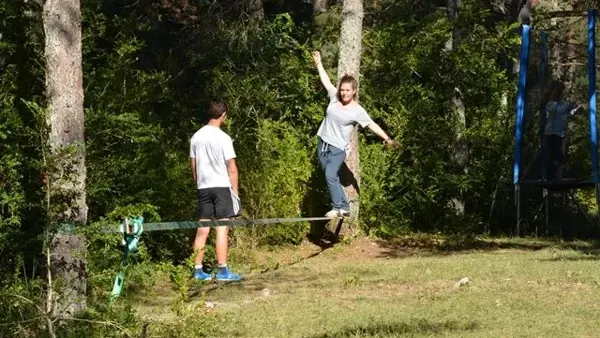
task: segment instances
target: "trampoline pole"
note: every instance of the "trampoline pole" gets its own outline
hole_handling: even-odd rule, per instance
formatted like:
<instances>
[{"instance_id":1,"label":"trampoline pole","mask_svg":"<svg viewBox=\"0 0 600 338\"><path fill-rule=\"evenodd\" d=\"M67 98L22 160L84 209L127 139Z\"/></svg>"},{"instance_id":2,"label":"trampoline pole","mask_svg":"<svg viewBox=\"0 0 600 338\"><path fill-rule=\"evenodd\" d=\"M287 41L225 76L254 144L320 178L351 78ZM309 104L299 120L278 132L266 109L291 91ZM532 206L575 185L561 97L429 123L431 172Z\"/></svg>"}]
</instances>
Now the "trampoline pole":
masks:
<instances>
[{"instance_id":1,"label":"trampoline pole","mask_svg":"<svg viewBox=\"0 0 600 338\"><path fill-rule=\"evenodd\" d=\"M519 78L516 109L515 132L514 166L513 164L513 183L518 184L520 180L521 157L523 133L523 119L525 107L525 96L527 72L528 65L530 26L528 25L522 25L522 41L520 57Z\"/></svg>"},{"instance_id":2,"label":"trampoline pole","mask_svg":"<svg viewBox=\"0 0 600 338\"><path fill-rule=\"evenodd\" d=\"M590 128L590 132L592 159L593 181L595 183L595 187L597 208L597 219L600 212L600 188L599 181L597 130L596 81L596 48L595 37L596 15L596 10L590 9L588 12L588 65L589 87L589 106Z\"/></svg>"},{"instance_id":3,"label":"trampoline pole","mask_svg":"<svg viewBox=\"0 0 600 338\"><path fill-rule=\"evenodd\" d=\"M520 231L521 211L520 188L520 184L516 184L515 187L515 193L516 213L517 213L516 218L517 218L516 223L516 234L518 238L520 235Z\"/></svg>"},{"instance_id":4,"label":"trampoline pole","mask_svg":"<svg viewBox=\"0 0 600 338\"><path fill-rule=\"evenodd\" d=\"M543 195L545 211L545 236L548 236L549 234L549 198L548 189L544 188L543 189Z\"/></svg>"},{"instance_id":5,"label":"trampoline pole","mask_svg":"<svg viewBox=\"0 0 600 338\"><path fill-rule=\"evenodd\" d=\"M546 122L545 110L545 106L540 105L539 114L539 121L540 119L539 130L540 145L541 155L541 177L542 181L546 181L547 163L547 146L544 137L544 133ZM540 74L540 80L542 84L542 92L546 91L547 85L547 77L546 77L548 70L548 54L547 50L548 40L548 35L545 31L541 31L541 37Z\"/></svg>"},{"instance_id":6,"label":"trampoline pole","mask_svg":"<svg viewBox=\"0 0 600 338\"><path fill-rule=\"evenodd\" d=\"M600 225L600 184L598 183L595 184L596 198L597 209L596 212L596 220Z\"/></svg>"},{"instance_id":7,"label":"trampoline pole","mask_svg":"<svg viewBox=\"0 0 600 338\"><path fill-rule=\"evenodd\" d=\"M513 182L515 186L515 200L517 211L516 234L520 237L521 217L520 184L521 153L522 149L523 129L523 121L525 106L525 95L529 52L530 34L530 25L522 25L522 40L520 56L519 78L516 109L515 132L515 146L514 153L513 176Z\"/></svg>"}]
</instances>

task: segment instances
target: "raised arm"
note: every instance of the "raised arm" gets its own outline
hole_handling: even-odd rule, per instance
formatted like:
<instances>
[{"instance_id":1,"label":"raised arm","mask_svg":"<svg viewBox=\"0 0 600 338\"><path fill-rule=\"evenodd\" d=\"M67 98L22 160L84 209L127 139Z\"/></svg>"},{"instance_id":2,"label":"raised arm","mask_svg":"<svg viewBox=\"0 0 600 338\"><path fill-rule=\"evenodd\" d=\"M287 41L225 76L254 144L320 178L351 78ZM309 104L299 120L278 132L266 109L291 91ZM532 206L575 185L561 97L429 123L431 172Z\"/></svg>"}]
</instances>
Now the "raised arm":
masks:
<instances>
[{"instance_id":1,"label":"raised arm","mask_svg":"<svg viewBox=\"0 0 600 338\"><path fill-rule=\"evenodd\" d=\"M322 65L320 53L319 51L313 51L312 55L320 77L320 79L325 88L326 88L327 92L331 92L336 90L336 88L332 83L329 76Z\"/></svg>"}]
</instances>

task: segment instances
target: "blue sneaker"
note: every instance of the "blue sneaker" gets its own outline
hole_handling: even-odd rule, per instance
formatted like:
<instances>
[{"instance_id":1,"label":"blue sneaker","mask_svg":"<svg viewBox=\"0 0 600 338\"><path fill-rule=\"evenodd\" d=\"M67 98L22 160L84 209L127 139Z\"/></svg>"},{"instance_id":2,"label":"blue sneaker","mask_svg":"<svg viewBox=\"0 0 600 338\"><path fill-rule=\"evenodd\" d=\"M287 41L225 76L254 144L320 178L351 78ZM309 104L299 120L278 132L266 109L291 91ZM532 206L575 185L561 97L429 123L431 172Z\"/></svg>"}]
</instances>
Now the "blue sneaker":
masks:
<instances>
[{"instance_id":1,"label":"blue sneaker","mask_svg":"<svg viewBox=\"0 0 600 338\"><path fill-rule=\"evenodd\" d=\"M242 280L242 276L240 274L236 274L231 272L228 267L223 269L217 269L219 270L216 275L216 280L221 281L238 281Z\"/></svg>"},{"instance_id":2,"label":"blue sneaker","mask_svg":"<svg viewBox=\"0 0 600 338\"><path fill-rule=\"evenodd\" d=\"M212 275L205 272L201 269L196 269L194 272L194 279L204 281L208 281L212 280Z\"/></svg>"}]
</instances>

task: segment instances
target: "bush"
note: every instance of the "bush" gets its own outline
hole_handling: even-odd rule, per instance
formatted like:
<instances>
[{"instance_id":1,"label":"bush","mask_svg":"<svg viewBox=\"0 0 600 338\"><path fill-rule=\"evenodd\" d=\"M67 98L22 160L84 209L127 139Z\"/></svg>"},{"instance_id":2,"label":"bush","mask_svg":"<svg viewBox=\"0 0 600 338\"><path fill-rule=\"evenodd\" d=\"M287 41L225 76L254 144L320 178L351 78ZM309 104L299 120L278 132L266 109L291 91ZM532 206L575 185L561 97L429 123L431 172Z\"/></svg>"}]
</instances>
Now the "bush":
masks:
<instances>
[{"instance_id":1,"label":"bush","mask_svg":"<svg viewBox=\"0 0 600 338\"><path fill-rule=\"evenodd\" d=\"M295 130L289 123L264 120L259 123L256 138L256 142L240 144L240 152L245 155L254 152L253 156L244 156L240 158L241 193L243 197L242 203L245 216L252 218L274 218L297 217L302 216L302 203L307 191L307 184L313 170L310 158L312 153L311 148L306 146L306 136ZM279 224L277 225L255 226L247 230L239 230L239 234L252 234L256 243L266 244L297 243L307 234L307 224Z\"/></svg>"}]
</instances>

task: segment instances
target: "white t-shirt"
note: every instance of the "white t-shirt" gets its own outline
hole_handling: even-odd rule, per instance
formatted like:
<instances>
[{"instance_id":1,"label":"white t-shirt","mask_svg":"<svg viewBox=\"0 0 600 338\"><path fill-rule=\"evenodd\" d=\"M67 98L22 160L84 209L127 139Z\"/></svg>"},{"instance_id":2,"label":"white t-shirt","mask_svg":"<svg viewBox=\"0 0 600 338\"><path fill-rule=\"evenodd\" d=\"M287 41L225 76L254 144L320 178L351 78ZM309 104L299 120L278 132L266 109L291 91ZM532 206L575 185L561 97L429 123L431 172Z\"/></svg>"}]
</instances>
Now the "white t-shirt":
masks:
<instances>
[{"instance_id":1,"label":"white t-shirt","mask_svg":"<svg viewBox=\"0 0 600 338\"><path fill-rule=\"evenodd\" d=\"M363 128L374 122L373 121L362 106L358 105L340 107L338 104L337 89L328 91L330 102L326 111L326 115L319 128L317 135L327 143L341 150L347 150L350 141L350 137L356 122Z\"/></svg>"},{"instance_id":2,"label":"white t-shirt","mask_svg":"<svg viewBox=\"0 0 600 338\"><path fill-rule=\"evenodd\" d=\"M192 136L190 144L190 157L195 159L196 165L197 185L198 189L221 187L231 187L226 161L236 157L232 140L227 134L217 127L206 125L199 130Z\"/></svg>"}]
</instances>

